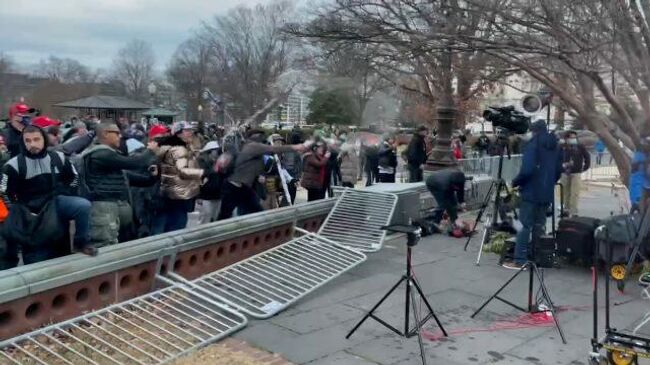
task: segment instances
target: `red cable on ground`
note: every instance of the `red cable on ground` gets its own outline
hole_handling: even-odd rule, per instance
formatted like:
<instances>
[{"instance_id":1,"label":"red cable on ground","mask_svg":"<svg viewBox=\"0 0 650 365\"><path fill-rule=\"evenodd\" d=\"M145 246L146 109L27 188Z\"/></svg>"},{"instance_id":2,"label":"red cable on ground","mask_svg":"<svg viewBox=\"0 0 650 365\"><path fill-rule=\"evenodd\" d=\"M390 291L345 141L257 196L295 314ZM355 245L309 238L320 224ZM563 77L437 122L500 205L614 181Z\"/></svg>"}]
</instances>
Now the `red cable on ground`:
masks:
<instances>
[{"instance_id":1,"label":"red cable on ground","mask_svg":"<svg viewBox=\"0 0 650 365\"><path fill-rule=\"evenodd\" d=\"M522 314L512 319L501 319L496 321L491 325L487 327L467 328L463 328L448 330L448 335L459 335L482 332L495 332L507 330L512 330L539 327L550 327L554 326L553 315L549 312L542 312L533 314L527 313ZM446 337L440 331L433 333L423 329L422 332L422 337L430 341L437 341ZM565 312L571 310L581 311L586 310L590 310L592 306L563 306L561 307L556 307L556 312Z\"/></svg>"}]
</instances>

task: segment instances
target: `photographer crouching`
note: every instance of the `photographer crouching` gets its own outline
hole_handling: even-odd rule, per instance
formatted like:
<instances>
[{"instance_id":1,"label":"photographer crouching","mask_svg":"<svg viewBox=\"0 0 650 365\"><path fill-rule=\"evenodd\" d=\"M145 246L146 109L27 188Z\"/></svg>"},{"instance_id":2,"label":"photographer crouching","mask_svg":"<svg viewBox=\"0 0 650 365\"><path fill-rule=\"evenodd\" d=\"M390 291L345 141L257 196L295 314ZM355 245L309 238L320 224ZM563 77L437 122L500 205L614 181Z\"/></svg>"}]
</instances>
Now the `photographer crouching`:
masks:
<instances>
[{"instance_id":1,"label":"photographer crouching","mask_svg":"<svg viewBox=\"0 0 650 365\"><path fill-rule=\"evenodd\" d=\"M456 230L456 221L458 217L458 211L459 205L464 209L464 190L466 178L462 171L454 169L445 169L434 172L427 177L425 182L428 189L434 197L440 209L446 211L449 217L450 227L450 231Z\"/></svg>"},{"instance_id":2,"label":"photographer crouching","mask_svg":"<svg viewBox=\"0 0 650 365\"><path fill-rule=\"evenodd\" d=\"M506 268L519 270L527 262L532 233L532 242L544 234L547 209L554 199L555 186L562 173L562 156L557 139L553 134L549 133L544 120L538 120L531 125L532 137L524 147L522 165L519 173L512 182L512 187L519 187L521 198L519 217L523 227L517 234L514 258L514 262L505 262L502 266Z\"/></svg>"}]
</instances>

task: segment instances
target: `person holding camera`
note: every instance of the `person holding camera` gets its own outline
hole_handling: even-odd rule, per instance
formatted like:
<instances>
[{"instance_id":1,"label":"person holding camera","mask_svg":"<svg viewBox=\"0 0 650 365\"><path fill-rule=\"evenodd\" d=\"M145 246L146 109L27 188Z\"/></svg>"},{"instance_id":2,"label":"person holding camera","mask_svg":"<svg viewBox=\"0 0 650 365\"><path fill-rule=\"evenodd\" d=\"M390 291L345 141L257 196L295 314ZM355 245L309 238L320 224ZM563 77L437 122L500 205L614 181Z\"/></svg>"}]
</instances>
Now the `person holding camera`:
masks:
<instances>
[{"instance_id":1,"label":"person holding camera","mask_svg":"<svg viewBox=\"0 0 650 365\"><path fill-rule=\"evenodd\" d=\"M581 174L590 168L590 155L586 148L579 142L576 131L568 131L565 136L565 143L563 149L563 165L562 163L563 172L561 181L563 189L564 212L561 212L563 216L578 216L578 201L581 188Z\"/></svg>"},{"instance_id":2,"label":"person holding camera","mask_svg":"<svg viewBox=\"0 0 650 365\"><path fill-rule=\"evenodd\" d=\"M514 262L505 262L503 266L510 269L521 269L528 259L528 254L532 235L533 242L543 234L546 220L546 215L549 205L553 202L555 186L560 177L562 170L562 156L557 139L553 134L549 133L544 120L538 120L531 125L532 138L524 145L522 166L519 173L512 182L512 187L519 187L521 199L519 210L519 217L523 227L517 234L514 258Z\"/></svg>"}]
</instances>

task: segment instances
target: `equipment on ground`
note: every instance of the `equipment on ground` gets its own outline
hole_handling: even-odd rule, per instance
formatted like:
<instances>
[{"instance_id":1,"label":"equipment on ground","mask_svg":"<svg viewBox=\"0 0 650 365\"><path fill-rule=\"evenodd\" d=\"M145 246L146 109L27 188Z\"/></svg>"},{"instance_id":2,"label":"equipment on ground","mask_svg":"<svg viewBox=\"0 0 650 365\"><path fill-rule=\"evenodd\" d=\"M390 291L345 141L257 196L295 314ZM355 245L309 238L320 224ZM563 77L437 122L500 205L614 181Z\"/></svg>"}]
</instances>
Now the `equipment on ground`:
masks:
<instances>
[{"instance_id":1,"label":"equipment on ground","mask_svg":"<svg viewBox=\"0 0 650 365\"><path fill-rule=\"evenodd\" d=\"M594 232L600 223L599 219L588 217L573 217L561 219L558 224L557 237L558 254L569 259L571 262L580 261L585 264L589 263L593 255L593 249L595 245Z\"/></svg>"},{"instance_id":2,"label":"equipment on ground","mask_svg":"<svg viewBox=\"0 0 650 365\"><path fill-rule=\"evenodd\" d=\"M408 338L417 335L423 365L426 365L426 360L422 338L420 333L423 325L432 318L434 319L444 335L448 335L435 313L423 292L412 270L412 248L416 246L421 237L421 231L419 227L407 225L392 225L382 227L385 231L404 233L407 235L407 245L406 272L400 279L372 308L353 328L346 336L347 340L368 318L372 318L384 326L400 336ZM406 282L406 293L404 331L399 330L378 317L374 313L377 309L397 288L402 282ZM420 319L416 299L416 291L426 306L428 313L424 318ZM415 324L413 328L410 328L410 318L411 308L413 311L413 315Z\"/></svg>"},{"instance_id":3,"label":"equipment on ground","mask_svg":"<svg viewBox=\"0 0 650 365\"><path fill-rule=\"evenodd\" d=\"M502 223L509 220L502 204L502 192L507 190L507 186L502 177L504 152L507 152L508 159L511 159L510 150L508 144L507 138L498 137L496 143L500 145L500 149L497 178L492 182L482 203L480 209L472 227L471 232L475 232L478 225L483 219L485 214L485 220L483 226L483 230L480 236L480 243L479 250L476 261L476 265L479 265L485 243L490 241L492 234L500 229L499 217ZM473 236L470 233L463 249L466 251Z\"/></svg>"},{"instance_id":4,"label":"equipment on ground","mask_svg":"<svg viewBox=\"0 0 650 365\"><path fill-rule=\"evenodd\" d=\"M540 239L533 234L533 238L531 242L526 263L487 300L471 316L472 319L485 308L492 300L496 299L516 309L530 314L545 313L550 313L554 321L556 327L564 344L567 343L563 332L560 326L555 307L552 301L543 279L543 273L536 260L536 247ZM529 270L528 300L527 307L524 308L505 299L498 295L523 272ZM534 281L536 277L539 282L539 293L541 293L541 298L537 298L534 302Z\"/></svg>"}]
</instances>

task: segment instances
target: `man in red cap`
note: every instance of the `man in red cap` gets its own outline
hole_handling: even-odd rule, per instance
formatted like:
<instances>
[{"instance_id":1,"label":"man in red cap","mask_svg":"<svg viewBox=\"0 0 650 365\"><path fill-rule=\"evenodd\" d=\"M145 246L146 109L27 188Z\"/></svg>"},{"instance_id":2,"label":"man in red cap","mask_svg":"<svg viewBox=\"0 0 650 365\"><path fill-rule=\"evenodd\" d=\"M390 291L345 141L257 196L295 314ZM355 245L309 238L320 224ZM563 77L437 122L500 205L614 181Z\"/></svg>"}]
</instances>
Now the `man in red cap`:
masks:
<instances>
[{"instance_id":1,"label":"man in red cap","mask_svg":"<svg viewBox=\"0 0 650 365\"><path fill-rule=\"evenodd\" d=\"M151 128L148 135L149 139L149 141L153 140L154 138L161 137L169 136L170 134L170 129L163 125L155 125L151 127Z\"/></svg>"},{"instance_id":2,"label":"man in red cap","mask_svg":"<svg viewBox=\"0 0 650 365\"><path fill-rule=\"evenodd\" d=\"M59 127L62 123L60 121L50 118L46 116L38 116L32 120L31 124L38 127L42 129L46 132L48 139L48 143L50 147L54 147L60 144L59 131L60 133Z\"/></svg>"},{"instance_id":3,"label":"man in red cap","mask_svg":"<svg viewBox=\"0 0 650 365\"><path fill-rule=\"evenodd\" d=\"M2 133L5 139L5 143L9 151L11 157L17 156L21 152L22 136L22 131L26 126L30 124L30 119L29 114L35 111L24 103L16 103L11 106L9 110L9 115L10 121Z\"/></svg>"}]
</instances>

